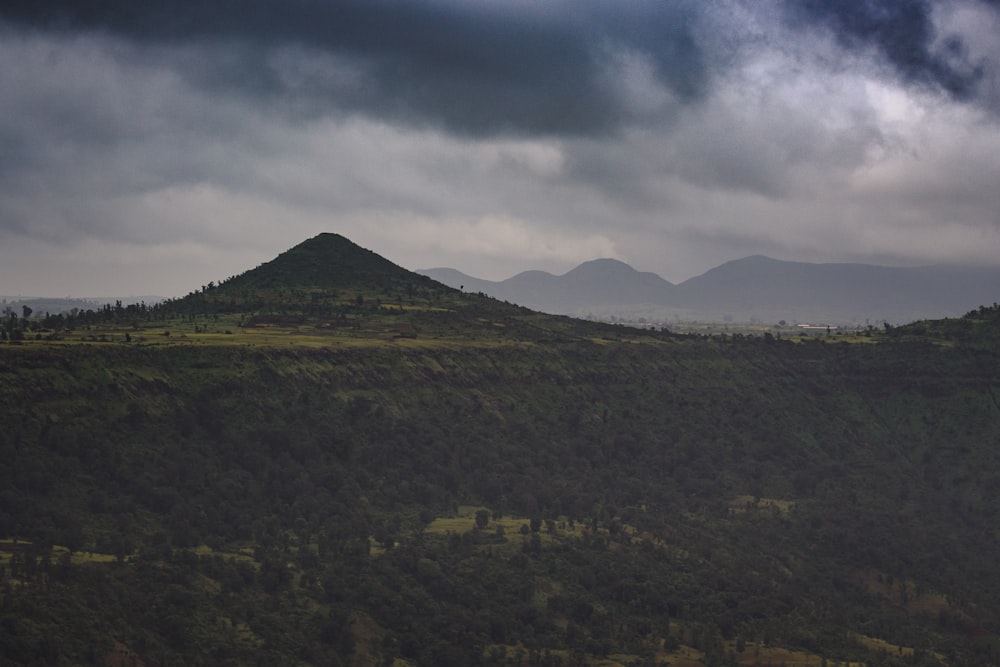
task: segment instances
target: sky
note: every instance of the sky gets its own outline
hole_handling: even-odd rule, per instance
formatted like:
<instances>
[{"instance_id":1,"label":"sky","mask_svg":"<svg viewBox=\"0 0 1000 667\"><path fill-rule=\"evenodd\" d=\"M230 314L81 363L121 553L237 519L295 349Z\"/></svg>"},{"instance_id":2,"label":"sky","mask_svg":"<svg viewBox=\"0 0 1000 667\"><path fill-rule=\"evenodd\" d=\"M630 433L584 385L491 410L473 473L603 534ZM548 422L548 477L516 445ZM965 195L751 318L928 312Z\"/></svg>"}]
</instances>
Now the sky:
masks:
<instances>
[{"instance_id":1,"label":"sky","mask_svg":"<svg viewBox=\"0 0 1000 667\"><path fill-rule=\"evenodd\" d=\"M410 270L447 267L496 281L533 268L560 274L587 260L609 256L678 283L727 261L758 254L785 260L893 265L1000 264L1000 0L216 0L7 0L0 5L0 294L27 296L179 296L248 270L320 232L336 232Z\"/></svg>"}]
</instances>

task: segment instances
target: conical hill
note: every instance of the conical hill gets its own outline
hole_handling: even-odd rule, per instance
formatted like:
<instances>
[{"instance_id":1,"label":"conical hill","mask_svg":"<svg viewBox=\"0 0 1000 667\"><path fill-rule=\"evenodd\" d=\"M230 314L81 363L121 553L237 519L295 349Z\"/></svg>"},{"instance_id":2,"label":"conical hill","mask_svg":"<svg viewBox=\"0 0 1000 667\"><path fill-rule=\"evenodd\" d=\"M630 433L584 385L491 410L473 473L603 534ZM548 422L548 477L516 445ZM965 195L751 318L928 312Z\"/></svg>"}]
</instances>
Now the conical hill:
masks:
<instances>
[{"instance_id":1,"label":"conical hill","mask_svg":"<svg viewBox=\"0 0 1000 667\"><path fill-rule=\"evenodd\" d=\"M245 331L266 329L271 332L280 330L299 335L375 340L414 337L456 340L558 340L602 337L611 334L609 326L543 314L479 294L463 292L401 267L335 233L325 233L304 241L252 270L163 305L164 309L197 324L199 317L210 317L213 327L223 320Z\"/></svg>"},{"instance_id":2,"label":"conical hill","mask_svg":"<svg viewBox=\"0 0 1000 667\"><path fill-rule=\"evenodd\" d=\"M282 253L274 259L236 277L224 285L238 290L257 289L302 289L331 288L404 286L409 283L427 286L431 281L407 270L335 233L322 233Z\"/></svg>"}]
</instances>

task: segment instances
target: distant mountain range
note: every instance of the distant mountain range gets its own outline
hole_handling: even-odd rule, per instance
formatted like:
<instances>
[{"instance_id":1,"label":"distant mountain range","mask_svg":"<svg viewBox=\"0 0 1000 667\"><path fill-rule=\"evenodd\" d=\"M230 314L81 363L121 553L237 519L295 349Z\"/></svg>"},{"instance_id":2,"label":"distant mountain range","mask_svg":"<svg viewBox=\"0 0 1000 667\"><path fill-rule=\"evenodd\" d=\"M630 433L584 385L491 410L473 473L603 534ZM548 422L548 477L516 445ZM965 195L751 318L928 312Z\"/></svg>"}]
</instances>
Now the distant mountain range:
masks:
<instances>
[{"instance_id":1,"label":"distant mountain range","mask_svg":"<svg viewBox=\"0 0 1000 667\"><path fill-rule=\"evenodd\" d=\"M561 276L538 270L526 271L499 282L473 277L451 268L422 269L414 272L465 292L480 293L542 312L594 319L671 324L677 322L712 322L856 325L902 324L921 319L956 318L974 309L1000 301L1000 268L947 266L891 267L864 264L787 262L757 255L731 261L676 285L653 273L640 271L615 259L597 259L583 263ZM163 299L153 296L139 297L41 298L0 296L0 311L20 314L26 305L37 315L99 308L108 303L157 303ZM347 271L356 279L372 271L368 254L350 266L324 255L322 259L310 256L303 258L316 280L331 272ZM287 278L272 261L253 280L279 283Z\"/></svg>"},{"instance_id":2,"label":"distant mountain range","mask_svg":"<svg viewBox=\"0 0 1000 667\"><path fill-rule=\"evenodd\" d=\"M567 273L558 276L542 271L527 271L502 281L483 280L446 267L416 271L452 287L481 293L544 312L602 319L644 320L651 322L692 321L718 322L807 323L862 325L886 322L897 324L923 319L960 316L977 307L1000 301L1000 268L976 268L949 266L897 267L840 263L822 264L782 261L758 255L731 261L676 285L651 272L641 272L618 260L599 259L583 263Z\"/></svg>"}]
</instances>

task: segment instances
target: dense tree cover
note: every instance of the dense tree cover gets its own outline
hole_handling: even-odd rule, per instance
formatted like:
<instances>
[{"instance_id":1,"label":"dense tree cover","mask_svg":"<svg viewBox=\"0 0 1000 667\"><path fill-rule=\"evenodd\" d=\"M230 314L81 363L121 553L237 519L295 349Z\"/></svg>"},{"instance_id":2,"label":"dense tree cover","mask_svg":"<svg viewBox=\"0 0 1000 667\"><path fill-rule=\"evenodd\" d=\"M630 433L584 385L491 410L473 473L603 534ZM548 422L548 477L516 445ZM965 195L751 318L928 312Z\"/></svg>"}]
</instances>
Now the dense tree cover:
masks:
<instances>
[{"instance_id":1,"label":"dense tree cover","mask_svg":"<svg viewBox=\"0 0 1000 667\"><path fill-rule=\"evenodd\" d=\"M934 344L904 336L872 346L733 338L630 343L582 342L443 348L291 349L104 346L4 348L0 355L0 536L20 541L1 548L0 653L15 664L97 664L116 646L125 646L148 664L375 664L395 656L420 665L504 664L520 649L525 664L576 664L586 657L625 653L648 663L676 643L697 647L708 664L728 664L738 644L798 647L832 659L907 664L996 664L1000 625L999 520L1000 360L996 347ZM425 531L426 525L461 504L486 508L490 514L449 535ZM916 654L873 656L857 639L862 635L917 650ZM76 560L51 546L116 556L114 563ZM525 531L497 531L491 520L511 515L524 516Z\"/></svg>"},{"instance_id":2,"label":"dense tree cover","mask_svg":"<svg viewBox=\"0 0 1000 667\"><path fill-rule=\"evenodd\" d=\"M1000 503L1000 308L983 308L960 318L871 332L858 344L732 336L680 337L541 315L417 277L336 235L321 235L248 272L173 301L62 314L5 312L0 335L0 661L17 665L575 665L613 657L618 663L658 664L685 646L705 665L769 664L794 648L829 664L1000 665ZM301 346L245 334L264 328Z\"/></svg>"}]
</instances>

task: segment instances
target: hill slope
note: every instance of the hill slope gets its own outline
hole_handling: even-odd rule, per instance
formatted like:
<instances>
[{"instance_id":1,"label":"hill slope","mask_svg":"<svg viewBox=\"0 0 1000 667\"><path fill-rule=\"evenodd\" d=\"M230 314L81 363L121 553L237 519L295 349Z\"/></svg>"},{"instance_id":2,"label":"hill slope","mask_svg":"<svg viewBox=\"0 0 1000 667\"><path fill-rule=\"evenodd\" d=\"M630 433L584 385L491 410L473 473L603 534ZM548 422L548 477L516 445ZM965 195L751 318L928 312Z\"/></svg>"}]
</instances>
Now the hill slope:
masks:
<instances>
[{"instance_id":1,"label":"hill slope","mask_svg":"<svg viewBox=\"0 0 1000 667\"><path fill-rule=\"evenodd\" d=\"M241 290L249 289L330 288L346 288L354 286L382 285L392 281L425 283L414 274L396 265L370 250L360 247L339 234L323 233L293 247L272 260L225 283L226 289Z\"/></svg>"},{"instance_id":2,"label":"hill slope","mask_svg":"<svg viewBox=\"0 0 1000 667\"><path fill-rule=\"evenodd\" d=\"M426 276L410 272L336 234L322 234L305 241L256 268L176 300L165 302L150 310L98 313L98 321L111 318L128 321L145 319L152 323L182 318L210 318L215 330L283 330L290 334L310 337L318 344L332 337L362 341L408 339L451 341L462 344L475 340L508 341L530 341L557 338L619 337L623 330L570 318L542 314L480 294L451 288ZM220 315L225 326L218 325Z\"/></svg>"},{"instance_id":3,"label":"hill slope","mask_svg":"<svg viewBox=\"0 0 1000 667\"><path fill-rule=\"evenodd\" d=\"M421 281L428 289L404 307L436 319L435 339L404 346L363 328L307 346L276 343L209 345L195 335L169 343L26 340L0 347L0 655L7 664L417 665L743 664L995 665L1000 634L1000 531L1000 379L996 308L979 310L958 322L924 322L855 344L760 339L590 335L625 331L537 314ZM324 322L362 290L369 318L390 317L369 304L384 284L411 279L390 266L320 284L235 279L176 303L170 326L211 326L238 302L282 298L269 308ZM323 268L300 271L293 263L284 276L330 276ZM516 335L485 336L508 318Z\"/></svg>"}]
</instances>

